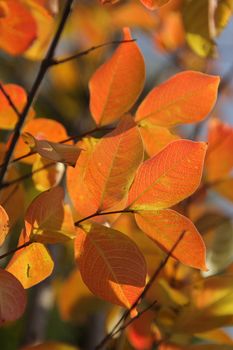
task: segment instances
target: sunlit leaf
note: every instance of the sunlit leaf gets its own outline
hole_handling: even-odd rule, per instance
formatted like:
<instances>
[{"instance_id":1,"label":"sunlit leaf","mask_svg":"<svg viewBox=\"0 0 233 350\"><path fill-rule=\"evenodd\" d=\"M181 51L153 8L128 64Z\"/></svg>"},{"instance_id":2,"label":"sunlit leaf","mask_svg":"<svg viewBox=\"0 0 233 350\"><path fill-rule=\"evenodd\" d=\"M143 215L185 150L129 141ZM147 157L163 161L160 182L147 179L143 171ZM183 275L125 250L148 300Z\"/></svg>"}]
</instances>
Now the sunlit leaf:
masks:
<instances>
[{"instance_id":1,"label":"sunlit leaf","mask_svg":"<svg viewBox=\"0 0 233 350\"><path fill-rule=\"evenodd\" d=\"M96 139L89 137L91 138L85 138L78 143L79 147L85 149L85 152L81 152L81 154L76 164L75 168L68 167L66 175L67 181L67 187L69 195L76 211L76 212L87 216L88 215L95 212L96 209L95 204L90 201L87 207L87 199L89 196L89 192L84 182L85 174L86 174L86 170L91 159L94 148L96 147L97 141Z\"/></svg>"},{"instance_id":2,"label":"sunlit leaf","mask_svg":"<svg viewBox=\"0 0 233 350\"><path fill-rule=\"evenodd\" d=\"M13 274L22 284L25 289L29 288L37 284L42 281L46 278L51 275L54 265L53 261L48 251L44 245L40 243L32 243L32 244L18 251L14 254L7 267L7 271Z\"/></svg>"},{"instance_id":3,"label":"sunlit leaf","mask_svg":"<svg viewBox=\"0 0 233 350\"><path fill-rule=\"evenodd\" d=\"M75 237L75 230L71 212L68 205L65 206L63 202L64 196L64 190L60 187L55 187L47 191L42 193L34 199L28 208L25 217L25 225L26 233L27 237L33 238L34 240L45 243L58 243L66 241Z\"/></svg>"},{"instance_id":4,"label":"sunlit leaf","mask_svg":"<svg viewBox=\"0 0 233 350\"><path fill-rule=\"evenodd\" d=\"M165 251L169 252L178 240L182 233L185 232L184 236L179 243L171 255L181 262L192 267L206 270L205 257L205 246L202 238L193 224L189 219L174 211L167 209L168 210L157 211L140 211L135 214L136 221L142 231L143 231Z\"/></svg>"},{"instance_id":5,"label":"sunlit leaf","mask_svg":"<svg viewBox=\"0 0 233 350\"><path fill-rule=\"evenodd\" d=\"M179 139L179 136L174 134L164 127L157 126L147 122L142 122L139 129L142 137L143 139L144 146L146 151L149 156L153 156L154 155L160 151L171 142L175 140Z\"/></svg>"},{"instance_id":6,"label":"sunlit leaf","mask_svg":"<svg viewBox=\"0 0 233 350\"><path fill-rule=\"evenodd\" d=\"M137 210L149 210L147 209L158 210L172 206L189 196L196 190L199 185L202 173L203 163L206 150L206 144L204 143L185 140L178 140L171 143L152 158L144 162L139 168L136 174L135 179L129 191L128 204L130 208Z\"/></svg>"},{"instance_id":7,"label":"sunlit leaf","mask_svg":"<svg viewBox=\"0 0 233 350\"><path fill-rule=\"evenodd\" d=\"M149 120L150 122L159 126L164 126L169 127L177 124L188 123L193 123L204 119L212 109L216 101L218 85L220 80L218 76L213 76L198 72L190 71L185 71L177 74L151 91L143 101L139 107L136 114L136 121Z\"/></svg>"},{"instance_id":8,"label":"sunlit leaf","mask_svg":"<svg viewBox=\"0 0 233 350\"><path fill-rule=\"evenodd\" d=\"M85 172L84 181L84 185L86 189L85 201L91 202L95 209L92 213L105 210L112 207L123 199L126 195L133 180L136 171L143 159L143 145L139 131L132 118L129 116L124 118L123 118L118 127L112 132L104 136L99 142L91 155ZM82 189L79 195L83 195Z\"/></svg>"},{"instance_id":9,"label":"sunlit leaf","mask_svg":"<svg viewBox=\"0 0 233 350\"><path fill-rule=\"evenodd\" d=\"M5 1L1 1L0 6L0 48L12 55L18 55L23 53L32 43L36 39L37 35L37 30L36 23L32 15L27 6L22 1L18 0L9 0Z\"/></svg>"},{"instance_id":10,"label":"sunlit leaf","mask_svg":"<svg viewBox=\"0 0 233 350\"><path fill-rule=\"evenodd\" d=\"M89 84L90 92L90 109L93 117L97 125L103 125L110 124L119 119L124 113L128 111L136 101L143 87L145 78L145 70L143 57L135 42L121 43L120 45L111 58L100 67L97 70L92 77ZM131 40L132 38L129 29L125 27L124 32L124 40Z\"/></svg>"},{"instance_id":11,"label":"sunlit leaf","mask_svg":"<svg viewBox=\"0 0 233 350\"><path fill-rule=\"evenodd\" d=\"M24 312L26 305L26 294L21 284L12 274L5 270L0 269L0 282L1 280L0 289L0 326L2 326L5 322L14 321L21 317Z\"/></svg>"},{"instance_id":12,"label":"sunlit leaf","mask_svg":"<svg viewBox=\"0 0 233 350\"><path fill-rule=\"evenodd\" d=\"M30 59L37 60L43 59L49 44L52 35L55 28L55 24L54 15L57 10L56 2L59 0L24 0L25 3L30 6L31 12L36 23L37 31L37 37L36 39L26 52L24 52L24 56Z\"/></svg>"},{"instance_id":13,"label":"sunlit leaf","mask_svg":"<svg viewBox=\"0 0 233 350\"><path fill-rule=\"evenodd\" d=\"M134 242L125 235L118 231L96 224L88 224L82 227L77 229L77 237L75 243L75 254L83 281L94 294L105 300L125 307L129 309L139 296L145 286L146 270L146 264L143 256Z\"/></svg>"}]
</instances>

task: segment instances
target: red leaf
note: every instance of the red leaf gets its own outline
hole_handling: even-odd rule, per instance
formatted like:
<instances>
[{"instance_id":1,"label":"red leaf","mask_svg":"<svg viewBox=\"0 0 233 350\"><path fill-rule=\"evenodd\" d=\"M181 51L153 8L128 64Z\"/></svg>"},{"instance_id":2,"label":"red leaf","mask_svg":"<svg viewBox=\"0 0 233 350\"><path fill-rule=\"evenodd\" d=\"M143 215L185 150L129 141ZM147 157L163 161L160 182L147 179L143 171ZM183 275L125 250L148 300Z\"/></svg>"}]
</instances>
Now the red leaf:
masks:
<instances>
[{"instance_id":1,"label":"red leaf","mask_svg":"<svg viewBox=\"0 0 233 350\"><path fill-rule=\"evenodd\" d=\"M5 270L0 269L0 282L1 280L0 289L0 325L6 322L10 321L14 321L21 317L24 312L26 304L26 294L21 284L12 274Z\"/></svg>"}]
</instances>

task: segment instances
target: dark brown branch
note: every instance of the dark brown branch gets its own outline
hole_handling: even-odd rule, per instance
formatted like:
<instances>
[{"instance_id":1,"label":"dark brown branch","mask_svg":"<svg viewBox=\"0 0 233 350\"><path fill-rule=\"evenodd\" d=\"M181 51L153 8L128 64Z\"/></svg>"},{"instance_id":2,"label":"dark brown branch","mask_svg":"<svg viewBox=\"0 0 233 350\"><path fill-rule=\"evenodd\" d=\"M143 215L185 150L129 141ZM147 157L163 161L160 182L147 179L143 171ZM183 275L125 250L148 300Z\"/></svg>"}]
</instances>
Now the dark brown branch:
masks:
<instances>
[{"instance_id":1,"label":"dark brown branch","mask_svg":"<svg viewBox=\"0 0 233 350\"><path fill-rule=\"evenodd\" d=\"M0 260L15 253L16 252L32 244L33 243L34 243L33 241L29 241L25 243L7 252L2 255L0 255Z\"/></svg>"},{"instance_id":2,"label":"dark brown branch","mask_svg":"<svg viewBox=\"0 0 233 350\"><path fill-rule=\"evenodd\" d=\"M10 143L8 150L5 155L4 164L0 170L0 189L5 176L7 171L8 165L13 154L15 147L20 136L21 130L31 107L38 92L45 75L48 69L51 65L54 55L57 46L61 36L72 7L74 0L67 0L66 4L63 11L61 19L56 32L46 55L41 64L33 85L29 93L27 102L24 108L16 125L13 136Z\"/></svg>"},{"instance_id":3,"label":"dark brown branch","mask_svg":"<svg viewBox=\"0 0 233 350\"><path fill-rule=\"evenodd\" d=\"M80 220L75 222L75 226L79 226L80 223L81 225L81 223L94 217L102 216L107 215L117 214L122 213L120 214L125 213L134 213L134 210L128 209L130 210L128 210L122 209L124 210L119 210L107 212L97 212L86 217Z\"/></svg>"},{"instance_id":4,"label":"dark brown branch","mask_svg":"<svg viewBox=\"0 0 233 350\"><path fill-rule=\"evenodd\" d=\"M93 51L103 47L115 44L118 44L132 42L136 41L136 39L133 39L129 40L125 40L119 41L121 40L108 42L94 46L84 51L79 52L70 56L63 58L64 59L55 58L52 60L52 64L53 66L65 63L75 59L79 58L88 54Z\"/></svg>"},{"instance_id":5,"label":"dark brown branch","mask_svg":"<svg viewBox=\"0 0 233 350\"><path fill-rule=\"evenodd\" d=\"M165 266L172 255L174 251L180 242L183 238L186 232L187 231L183 231L169 252L166 257L155 271L146 285L144 289L137 299L130 308L130 309L126 310L122 316L118 321L111 331L106 335L100 343L96 346L95 350L99 350L99 349L103 348L110 339L112 339L112 336L116 333L118 329L121 324L123 322L129 317L132 310L135 309L145 296L159 274Z\"/></svg>"},{"instance_id":6,"label":"dark brown branch","mask_svg":"<svg viewBox=\"0 0 233 350\"><path fill-rule=\"evenodd\" d=\"M154 305L157 304L157 300L154 301L154 302L149 305L144 309L141 311L134 317L128 320L130 321L126 322L113 333L112 336L113 337L124 330L137 319L141 317L144 313L153 308Z\"/></svg>"},{"instance_id":7,"label":"dark brown branch","mask_svg":"<svg viewBox=\"0 0 233 350\"><path fill-rule=\"evenodd\" d=\"M19 111L15 105L9 94L7 93L2 84L1 82L0 85L0 89L7 100L12 109L20 119L21 115Z\"/></svg>"}]
</instances>

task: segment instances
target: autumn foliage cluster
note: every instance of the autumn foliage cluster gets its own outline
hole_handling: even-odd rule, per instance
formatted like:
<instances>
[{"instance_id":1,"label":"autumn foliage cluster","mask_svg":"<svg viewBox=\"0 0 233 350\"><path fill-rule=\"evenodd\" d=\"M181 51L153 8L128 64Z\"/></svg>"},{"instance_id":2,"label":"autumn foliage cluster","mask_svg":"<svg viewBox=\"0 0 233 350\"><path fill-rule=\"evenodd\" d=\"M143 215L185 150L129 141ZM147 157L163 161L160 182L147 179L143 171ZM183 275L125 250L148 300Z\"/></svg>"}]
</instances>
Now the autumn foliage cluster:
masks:
<instances>
[{"instance_id":1,"label":"autumn foliage cluster","mask_svg":"<svg viewBox=\"0 0 233 350\"><path fill-rule=\"evenodd\" d=\"M37 306L27 302L30 292L47 281L62 320L82 330L92 315L104 315L105 332L92 337L97 342L89 346L86 338L81 336L77 342L59 342L57 337L50 343L46 338L23 340L18 342L17 349L60 350L88 349L185 350L233 350L233 341L223 327L233 325L233 302L232 231L231 218L211 202L211 194L223 198L230 203L233 199L233 154L233 127L223 121L214 111L221 79L217 73L207 69L209 57L216 56L217 48L216 39L227 25L233 10L233 1L177 0L94 1L86 2L42 0L0 0L0 47L3 53L3 60L11 56L12 64L31 65L39 70L30 88L18 83L19 79L11 75L9 81L0 79L0 124L2 138L0 152L0 242L1 246L0 293L0 326L7 331L23 317L26 323L30 307ZM141 45L136 39L133 29L144 31L162 55L170 55L176 59L182 69L156 85L146 81L146 66ZM48 75L51 87L43 90L43 105L54 103L48 116L40 114L46 107L37 107L41 86ZM80 114L77 118L79 122L66 130L73 112ZM81 91L78 97L79 107L72 97L74 89ZM199 132L204 122L207 135L200 140ZM63 55L57 55L59 42L64 42ZM202 13L194 23L196 13Z\"/></svg>"}]
</instances>

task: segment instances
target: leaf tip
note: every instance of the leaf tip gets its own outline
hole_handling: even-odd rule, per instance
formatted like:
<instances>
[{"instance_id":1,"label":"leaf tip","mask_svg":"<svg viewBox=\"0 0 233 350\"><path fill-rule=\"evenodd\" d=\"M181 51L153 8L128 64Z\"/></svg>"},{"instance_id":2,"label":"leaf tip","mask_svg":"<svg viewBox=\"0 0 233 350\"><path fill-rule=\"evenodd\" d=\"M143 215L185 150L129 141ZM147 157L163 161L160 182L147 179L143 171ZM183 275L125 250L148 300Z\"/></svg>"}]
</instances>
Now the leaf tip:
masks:
<instances>
[{"instance_id":1,"label":"leaf tip","mask_svg":"<svg viewBox=\"0 0 233 350\"><path fill-rule=\"evenodd\" d=\"M132 40L132 37L131 32L129 27L124 27L123 30L123 36L124 40Z\"/></svg>"}]
</instances>

